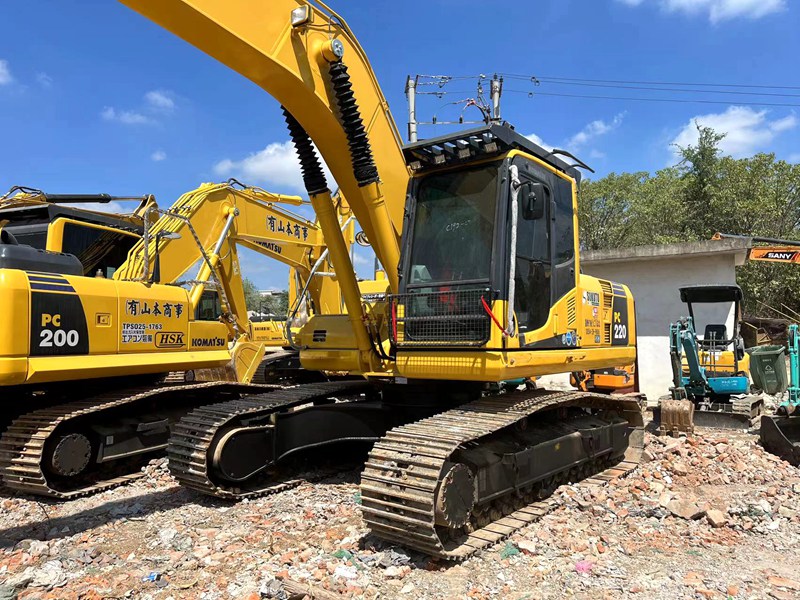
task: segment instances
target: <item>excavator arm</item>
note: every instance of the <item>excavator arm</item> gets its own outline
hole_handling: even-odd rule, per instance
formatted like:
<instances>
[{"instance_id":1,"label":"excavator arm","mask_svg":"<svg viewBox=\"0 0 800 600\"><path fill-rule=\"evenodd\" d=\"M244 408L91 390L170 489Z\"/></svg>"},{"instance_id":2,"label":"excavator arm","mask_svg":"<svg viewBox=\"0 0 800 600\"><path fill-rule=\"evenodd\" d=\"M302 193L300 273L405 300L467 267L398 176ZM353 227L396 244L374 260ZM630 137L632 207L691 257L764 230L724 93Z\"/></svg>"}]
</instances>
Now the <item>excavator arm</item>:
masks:
<instances>
[{"instance_id":1,"label":"excavator arm","mask_svg":"<svg viewBox=\"0 0 800 600\"><path fill-rule=\"evenodd\" d=\"M386 101L364 52L343 19L322 3L303 0L225 0L120 0L126 5L253 81L275 98L311 138L329 167L381 262L386 268L391 289L396 292L398 287L399 244L409 172L402 154L400 137ZM307 176L306 183L312 199L325 188L324 178L310 182ZM327 239L336 232L321 216L321 223ZM347 284L353 289L355 280ZM335 261L337 250L332 247Z\"/></svg>"},{"instance_id":2,"label":"excavator arm","mask_svg":"<svg viewBox=\"0 0 800 600\"><path fill-rule=\"evenodd\" d=\"M242 186L233 180L222 184L205 184L183 195L166 211L151 211L146 217L155 219L146 225L146 236L130 250L127 261L114 273L115 279L177 284L199 260L200 266L197 276L185 282L192 285L192 308L196 308L209 281L214 279L219 287L224 311L236 335L247 330L248 320L237 248L242 246L289 265L304 284L311 275L311 268L324 252L323 238L318 225L284 208L280 204L301 205L304 201L299 197L274 194L259 188ZM324 280L308 288L318 310L338 312L340 305L332 283L327 285L337 298L323 292ZM353 240L354 228L349 217L349 208L343 198L339 197L338 214L349 243Z\"/></svg>"}]
</instances>

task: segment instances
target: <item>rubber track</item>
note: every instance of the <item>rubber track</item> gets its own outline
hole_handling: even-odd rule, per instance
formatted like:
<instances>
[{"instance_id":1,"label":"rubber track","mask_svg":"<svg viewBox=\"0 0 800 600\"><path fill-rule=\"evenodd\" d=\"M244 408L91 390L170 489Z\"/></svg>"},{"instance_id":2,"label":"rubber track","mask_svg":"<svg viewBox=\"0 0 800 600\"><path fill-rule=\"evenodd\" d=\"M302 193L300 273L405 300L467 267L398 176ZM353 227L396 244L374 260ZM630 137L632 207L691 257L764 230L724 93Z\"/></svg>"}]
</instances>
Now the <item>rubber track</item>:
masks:
<instances>
[{"instance_id":1,"label":"rubber track","mask_svg":"<svg viewBox=\"0 0 800 600\"><path fill-rule=\"evenodd\" d=\"M449 458L459 448L511 425L542 410L574 406L598 409L618 410L634 429L629 437L629 447L622 461L604 471L583 480L582 486L597 486L628 472L639 464L643 448L644 433L641 409L636 399L577 392L544 392L534 390L484 398L415 423L392 429L373 447L361 477L361 493L363 517L374 535L389 541L449 560L463 560L476 552L499 542L516 531L542 517L553 509L555 503L549 499L533 503L485 526L459 538L458 542L443 542L438 535L434 514L435 495ZM528 428L535 427L535 421L530 421Z\"/></svg>"},{"instance_id":2,"label":"rubber track","mask_svg":"<svg viewBox=\"0 0 800 600\"><path fill-rule=\"evenodd\" d=\"M350 395L373 388L366 381L344 381L315 383L279 390L268 394L258 395L201 407L184 416L172 430L167 450L169 470L179 484L207 495L229 499L240 499L276 493L306 482L308 478L269 482L257 477L252 484L241 487L215 482L210 475L208 461L209 449L220 431L240 419L263 418L275 413L291 409L321 398L343 393Z\"/></svg>"},{"instance_id":3,"label":"rubber track","mask_svg":"<svg viewBox=\"0 0 800 600\"><path fill-rule=\"evenodd\" d=\"M0 438L0 473L4 485L12 490L60 499L71 499L103 491L142 477L143 472L127 473L100 480L78 489L66 491L51 487L43 469L44 451L48 438L57 428L70 420L123 407L128 404L183 390L190 392L215 388L238 391L274 390L276 386L238 384L229 382L201 382L192 384L174 385L159 384L118 390L89 398L40 409L23 415L14 420Z\"/></svg>"}]
</instances>

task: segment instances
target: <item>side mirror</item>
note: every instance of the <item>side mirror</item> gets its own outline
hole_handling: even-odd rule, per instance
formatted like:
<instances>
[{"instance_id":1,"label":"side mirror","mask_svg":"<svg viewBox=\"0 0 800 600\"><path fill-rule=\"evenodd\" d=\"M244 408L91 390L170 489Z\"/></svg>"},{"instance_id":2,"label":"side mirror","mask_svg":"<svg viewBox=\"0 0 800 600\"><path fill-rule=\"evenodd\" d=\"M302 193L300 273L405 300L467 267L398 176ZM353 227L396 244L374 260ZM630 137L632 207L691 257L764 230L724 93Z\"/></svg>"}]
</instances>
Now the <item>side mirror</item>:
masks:
<instances>
[{"instance_id":1,"label":"side mirror","mask_svg":"<svg viewBox=\"0 0 800 600\"><path fill-rule=\"evenodd\" d=\"M544 184L540 183L527 182L520 187L520 202L522 210L522 217L526 220L538 220L544 216L547 199L549 195L548 190Z\"/></svg>"}]
</instances>

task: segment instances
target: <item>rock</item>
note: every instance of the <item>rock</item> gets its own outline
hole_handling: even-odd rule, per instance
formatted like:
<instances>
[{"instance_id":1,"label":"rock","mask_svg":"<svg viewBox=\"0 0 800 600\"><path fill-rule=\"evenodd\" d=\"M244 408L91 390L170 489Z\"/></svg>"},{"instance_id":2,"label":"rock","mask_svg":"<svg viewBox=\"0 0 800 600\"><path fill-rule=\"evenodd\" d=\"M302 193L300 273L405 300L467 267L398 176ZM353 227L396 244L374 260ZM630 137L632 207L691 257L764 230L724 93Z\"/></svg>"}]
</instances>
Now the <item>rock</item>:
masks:
<instances>
[{"instance_id":1,"label":"rock","mask_svg":"<svg viewBox=\"0 0 800 600\"><path fill-rule=\"evenodd\" d=\"M684 463L680 462L677 462L672 465L672 469L673 473L680 476L684 476L688 475L690 471L688 467Z\"/></svg>"},{"instance_id":2,"label":"rock","mask_svg":"<svg viewBox=\"0 0 800 600\"><path fill-rule=\"evenodd\" d=\"M401 594L409 594L414 591L415 587L413 583L407 583L400 591Z\"/></svg>"},{"instance_id":3,"label":"rock","mask_svg":"<svg viewBox=\"0 0 800 600\"><path fill-rule=\"evenodd\" d=\"M767 579L769 585L776 587L789 589L793 590L800 591L800 583L794 580L779 576L769 576Z\"/></svg>"},{"instance_id":4,"label":"rock","mask_svg":"<svg viewBox=\"0 0 800 600\"><path fill-rule=\"evenodd\" d=\"M715 509L711 509L706 512L706 517L709 523L712 527L717 528L724 526L727 522L726 515L722 511Z\"/></svg>"},{"instance_id":5,"label":"rock","mask_svg":"<svg viewBox=\"0 0 800 600\"><path fill-rule=\"evenodd\" d=\"M388 566L384 571L385 576L389 578L400 578L404 577L405 573L401 567L395 566Z\"/></svg>"},{"instance_id":6,"label":"rock","mask_svg":"<svg viewBox=\"0 0 800 600\"><path fill-rule=\"evenodd\" d=\"M169 545L172 540L177 536L178 532L175 528L164 528L158 532L159 540L165 545Z\"/></svg>"},{"instance_id":7,"label":"rock","mask_svg":"<svg viewBox=\"0 0 800 600\"><path fill-rule=\"evenodd\" d=\"M352 580L358 578L358 573L355 567L348 566L342 565L338 565L334 571L333 576L337 578Z\"/></svg>"},{"instance_id":8,"label":"rock","mask_svg":"<svg viewBox=\"0 0 800 600\"><path fill-rule=\"evenodd\" d=\"M0 584L0 600L17 600L18 592L18 588L5 584Z\"/></svg>"},{"instance_id":9,"label":"rock","mask_svg":"<svg viewBox=\"0 0 800 600\"><path fill-rule=\"evenodd\" d=\"M780 506L778 510L778 514L783 517L791 519L797 515L797 511L791 509L785 506Z\"/></svg>"},{"instance_id":10,"label":"rock","mask_svg":"<svg viewBox=\"0 0 800 600\"><path fill-rule=\"evenodd\" d=\"M49 589L56 587L60 587L65 585L67 581L67 576L61 561L57 560L53 560L45 563L41 568L36 570L33 579L30 584L33 587L43 587Z\"/></svg>"},{"instance_id":11,"label":"rock","mask_svg":"<svg viewBox=\"0 0 800 600\"><path fill-rule=\"evenodd\" d=\"M677 499L669 502L666 508L675 516L688 520L692 520L697 519L703 516L704 512L698 505L693 502L686 500L677 500Z\"/></svg>"},{"instance_id":12,"label":"rock","mask_svg":"<svg viewBox=\"0 0 800 600\"><path fill-rule=\"evenodd\" d=\"M683 584L696 587L698 586L702 586L704 583L702 576L698 573L693 571L689 571L683 578Z\"/></svg>"},{"instance_id":13,"label":"rock","mask_svg":"<svg viewBox=\"0 0 800 600\"><path fill-rule=\"evenodd\" d=\"M517 547L525 554L533 555L536 554L536 543L531 540L526 540L524 539L517 542Z\"/></svg>"}]
</instances>

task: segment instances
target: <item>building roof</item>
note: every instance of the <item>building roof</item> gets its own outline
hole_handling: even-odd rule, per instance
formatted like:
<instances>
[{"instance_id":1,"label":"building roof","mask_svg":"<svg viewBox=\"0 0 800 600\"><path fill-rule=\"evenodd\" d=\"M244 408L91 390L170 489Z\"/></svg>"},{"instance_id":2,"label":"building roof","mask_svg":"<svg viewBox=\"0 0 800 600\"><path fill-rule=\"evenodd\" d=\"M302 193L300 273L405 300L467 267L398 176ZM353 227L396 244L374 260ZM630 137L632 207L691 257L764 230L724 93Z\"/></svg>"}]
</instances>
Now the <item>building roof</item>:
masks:
<instances>
[{"instance_id":1,"label":"building roof","mask_svg":"<svg viewBox=\"0 0 800 600\"><path fill-rule=\"evenodd\" d=\"M581 252L581 261L585 264L599 264L619 262L649 261L658 260L674 260L683 257L711 255L735 255L736 266L743 265L746 260L748 249L752 247L752 241L748 239L737 239L710 240L706 241L651 245L599 250L589 250Z\"/></svg>"}]
</instances>

